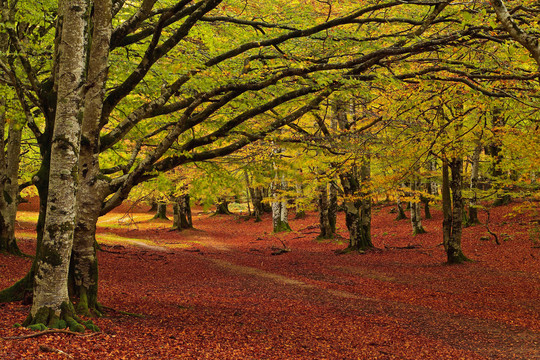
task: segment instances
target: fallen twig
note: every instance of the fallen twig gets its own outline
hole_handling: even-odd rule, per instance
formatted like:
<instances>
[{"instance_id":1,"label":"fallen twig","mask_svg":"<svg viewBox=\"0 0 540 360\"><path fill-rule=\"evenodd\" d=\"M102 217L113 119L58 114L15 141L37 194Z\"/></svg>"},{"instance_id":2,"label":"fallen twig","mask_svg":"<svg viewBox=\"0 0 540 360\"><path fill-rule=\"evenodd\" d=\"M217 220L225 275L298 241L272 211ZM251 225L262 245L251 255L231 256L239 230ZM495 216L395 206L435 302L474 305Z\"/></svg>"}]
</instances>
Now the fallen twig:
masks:
<instances>
[{"instance_id":1,"label":"fallen twig","mask_svg":"<svg viewBox=\"0 0 540 360\"><path fill-rule=\"evenodd\" d=\"M501 244L496 233L492 232L489 227L490 215L490 214L489 210L484 208L483 210L486 212L487 216L487 218L485 224L481 224L485 227L489 234L493 236L497 245L501 245Z\"/></svg>"},{"instance_id":2,"label":"fallen twig","mask_svg":"<svg viewBox=\"0 0 540 360\"><path fill-rule=\"evenodd\" d=\"M49 334L54 334L59 333L73 335L75 336L88 337L97 335L99 332L85 334L85 333L74 332L69 330L57 329L47 329L47 330L36 332L29 334L17 336L5 337L0 337L0 339L5 340L17 340L30 338L37 337Z\"/></svg>"},{"instance_id":3,"label":"fallen twig","mask_svg":"<svg viewBox=\"0 0 540 360\"><path fill-rule=\"evenodd\" d=\"M45 345L39 345L40 350L44 352L50 352L60 354L68 357L73 359L74 357L71 355L61 350L53 348L49 346Z\"/></svg>"}]
</instances>

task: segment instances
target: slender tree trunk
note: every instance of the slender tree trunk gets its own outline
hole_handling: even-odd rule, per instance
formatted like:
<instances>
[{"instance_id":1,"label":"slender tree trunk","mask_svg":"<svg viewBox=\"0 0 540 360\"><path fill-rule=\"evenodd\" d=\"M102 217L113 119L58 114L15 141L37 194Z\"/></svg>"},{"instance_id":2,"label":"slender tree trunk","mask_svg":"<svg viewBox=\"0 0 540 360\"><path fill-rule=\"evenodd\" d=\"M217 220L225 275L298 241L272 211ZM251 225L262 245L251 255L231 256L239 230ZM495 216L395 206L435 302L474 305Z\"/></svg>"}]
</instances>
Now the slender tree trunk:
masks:
<instances>
[{"instance_id":1,"label":"slender tree trunk","mask_svg":"<svg viewBox=\"0 0 540 360\"><path fill-rule=\"evenodd\" d=\"M20 159L21 139L23 124L13 120L9 123L8 132L8 142L6 147L5 136L6 114L7 110L6 105L7 102L5 96L1 96L0 99L0 252L5 252L16 255L22 255L15 238L15 224L18 201L17 200L19 194L18 181L18 172ZM0 58L9 51L8 34L3 32L0 35ZM10 12L7 8L7 4L2 3L2 8L0 8L0 17L3 23L8 23L10 16Z\"/></svg>"},{"instance_id":2,"label":"slender tree trunk","mask_svg":"<svg viewBox=\"0 0 540 360\"><path fill-rule=\"evenodd\" d=\"M22 131L22 125L14 121L9 124L9 132L7 148L4 154L4 124L5 114L3 111L5 103L5 99L0 99L0 132L0 169L2 170L0 174L0 252L4 251L11 254L18 255L22 254L17 244L15 236L15 225L19 193L18 174L20 155Z\"/></svg>"},{"instance_id":3,"label":"slender tree trunk","mask_svg":"<svg viewBox=\"0 0 540 360\"><path fill-rule=\"evenodd\" d=\"M278 232L290 231L291 230L290 226L288 222L288 214L287 203L286 199L281 199L280 190L285 190L287 186L287 182L282 179L279 181L276 174L276 178L272 184L272 198L273 196L272 206L273 232L277 233Z\"/></svg>"},{"instance_id":4,"label":"slender tree trunk","mask_svg":"<svg viewBox=\"0 0 540 360\"><path fill-rule=\"evenodd\" d=\"M318 189L319 200L318 205L319 203L319 219L320 233L318 238L327 239L332 238L334 235L333 231L332 231L329 219L329 201L328 197L327 184L321 184Z\"/></svg>"},{"instance_id":5,"label":"slender tree trunk","mask_svg":"<svg viewBox=\"0 0 540 360\"><path fill-rule=\"evenodd\" d=\"M469 200L468 215L468 219L467 226L479 224L477 203L476 194L477 189L478 185L479 173L479 169L480 157L482 149L482 145L479 141L473 152L471 169L470 188L472 195L471 199Z\"/></svg>"},{"instance_id":6,"label":"slender tree trunk","mask_svg":"<svg viewBox=\"0 0 540 360\"><path fill-rule=\"evenodd\" d=\"M73 310L68 293L68 282L69 264L72 247L76 212L76 199L78 172L78 162L81 126L79 122L82 106L83 76L85 68L85 43L87 26L88 2L81 0L66 0L63 11L64 21L62 32L62 44L60 49L59 80L57 109L51 149L51 166L47 204L47 212L41 249L37 255L37 267L34 284L33 304L25 324L45 324L50 327L60 327L59 319L64 319L72 325L73 330L81 331L85 329L80 325L73 324Z\"/></svg>"},{"instance_id":7,"label":"slender tree trunk","mask_svg":"<svg viewBox=\"0 0 540 360\"><path fill-rule=\"evenodd\" d=\"M448 263L452 264L461 263L468 260L462 251L461 246L462 229L463 207L462 189L463 179L463 160L460 158L453 158L449 164L452 176L450 187L452 191L452 220L451 235L448 244L447 251Z\"/></svg>"},{"instance_id":8,"label":"slender tree trunk","mask_svg":"<svg viewBox=\"0 0 540 360\"><path fill-rule=\"evenodd\" d=\"M332 235L336 233L337 214L338 210L338 190L334 179L329 185L329 195L328 214L328 218L330 226L330 230L332 231Z\"/></svg>"},{"instance_id":9,"label":"slender tree trunk","mask_svg":"<svg viewBox=\"0 0 540 360\"><path fill-rule=\"evenodd\" d=\"M443 234L443 243L445 250L448 255L449 249L452 231L452 203L450 189L449 170L448 161L445 159L443 159L442 172L442 202L443 222L442 226Z\"/></svg>"},{"instance_id":10,"label":"slender tree trunk","mask_svg":"<svg viewBox=\"0 0 540 360\"><path fill-rule=\"evenodd\" d=\"M296 209L295 218L298 219L304 218L306 214L304 209L301 205L301 201L304 197L304 191L303 186L301 183L297 183L296 186L296 196L295 205Z\"/></svg>"},{"instance_id":11,"label":"slender tree trunk","mask_svg":"<svg viewBox=\"0 0 540 360\"><path fill-rule=\"evenodd\" d=\"M415 198L410 203L410 210L411 222L413 231L413 235L422 234L426 232L422 226L419 201L415 199L417 198L416 192L418 188L418 180L414 177L411 182L411 189L413 193Z\"/></svg>"}]
</instances>

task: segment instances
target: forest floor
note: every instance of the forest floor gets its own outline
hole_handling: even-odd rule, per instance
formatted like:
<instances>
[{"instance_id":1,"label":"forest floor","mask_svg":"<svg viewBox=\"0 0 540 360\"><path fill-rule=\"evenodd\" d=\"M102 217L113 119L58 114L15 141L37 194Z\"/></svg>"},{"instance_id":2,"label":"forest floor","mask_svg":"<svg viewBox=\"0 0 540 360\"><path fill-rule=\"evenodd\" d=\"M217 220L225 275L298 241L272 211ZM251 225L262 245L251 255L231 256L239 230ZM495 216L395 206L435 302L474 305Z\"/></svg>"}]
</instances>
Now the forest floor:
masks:
<instances>
[{"instance_id":1,"label":"forest floor","mask_svg":"<svg viewBox=\"0 0 540 360\"><path fill-rule=\"evenodd\" d=\"M474 262L452 266L445 265L445 255L441 243L441 213L434 209L432 219L422 221L428 233L412 237L410 221L395 221L389 206L378 206L373 213L373 241L378 250L362 254L339 254L335 251L346 248L346 229L341 214L338 226L341 240L317 241L318 215L310 212L304 219L291 220L292 233L272 234L270 217L257 224L238 215L212 216L199 209L194 210L194 229L180 232L170 231L171 222L150 220L151 214L141 212L109 214L100 220L98 239L104 251L99 252L100 272L99 299L108 310L104 317L94 320L102 332L82 335L54 334L19 340L0 339L0 359L382 359L518 359L529 360L540 359L540 247L537 219L523 214L511 217L512 207L502 207L491 210L490 228L501 239L501 246L482 238L489 234L482 225L464 229L463 250ZM0 337L22 336L32 331L12 326L25 320L30 307L21 303L0 304ZM0 255L0 288L7 287L25 274L32 259ZM19 212L18 236L22 250L31 255L36 247L33 223L37 215L29 208ZM271 255L283 248L290 250L279 255Z\"/></svg>"}]
</instances>

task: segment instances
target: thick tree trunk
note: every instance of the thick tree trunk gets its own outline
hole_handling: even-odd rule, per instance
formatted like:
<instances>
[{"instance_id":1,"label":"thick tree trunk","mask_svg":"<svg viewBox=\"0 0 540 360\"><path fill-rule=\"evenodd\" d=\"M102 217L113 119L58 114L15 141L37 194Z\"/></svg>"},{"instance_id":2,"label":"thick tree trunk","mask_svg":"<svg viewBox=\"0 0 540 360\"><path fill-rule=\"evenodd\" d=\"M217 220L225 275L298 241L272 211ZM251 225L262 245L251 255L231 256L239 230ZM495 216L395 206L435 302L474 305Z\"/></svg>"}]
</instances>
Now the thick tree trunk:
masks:
<instances>
[{"instance_id":1,"label":"thick tree trunk","mask_svg":"<svg viewBox=\"0 0 540 360\"><path fill-rule=\"evenodd\" d=\"M221 197L223 198L218 199L218 204L217 202L215 214L228 215L232 214L231 213L228 207L229 203L229 202L225 197Z\"/></svg>"},{"instance_id":2,"label":"thick tree trunk","mask_svg":"<svg viewBox=\"0 0 540 360\"><path fill-rule=\"evenodd\" d=\"M162 201L158 201L157 211L153 218L154 219L159 219L168 220L167 213L167 203Z\"/></svg>"},{"instance_id":3,"label":"thick tree trunk","mask_svg":"<svg viewBox=\"0 0 540 360\"><path fill-rule=\"evenodd\" d=\"M373 244L371 238L371 196L365 192L362 192L361 186L370 178L370 169L369 165L365 164L361 168L359 175L358 169L355 165L349 172L341 175L341 180L345 196L344 205L345 209L346 225L348 229L350 238L347 250L358 251L363 251L373 248Z\"/></svg>"},{"instance_id":4,"label":"thick tree trunk","mask_svg":"<svg viewBox=\"0 0 540 360\"><path fill-rule=\"evenodd\" d=\"M77 203L78 215L75 229L73 250L70 267L72 284L72 295L78 298L77 312L88 316L93 313L99 315L98 292L98 265L96 253L96 244L95 234L102 203L106 196L106 182L101 179L99 161L99 130L108 70L109 44L112 30L111 15L111 0L98 0L94 2L93 15L93 32L88 64L87 85L84 101L84 113L82 125L81 146L79 160L79 188L77 196Z\"/></svg>"},{"instance_id":5,"label":"thick tree trunk","mask_svg":"<svg viewBox=\"0 0 540 360\"><path fill-rule=\"evenodd\" d=\"M184 194L178 197L177 197L173 207L174 213L173 225L173 229L179 230L193 228L189 194Z\"/></svg>"},{"instance_id":6,"label":"thick tree trunk","mask_svg":"<svg viewBox=\"0 0 540 360\"><path fill-rule=\"evenodd\" d=\"M73 323L71 302L68 293L68 278L70 257L73 243L74 226L76 213L76 197L78 173L78 162L81 126L79 122L82 106L83 76L85 68L85 42L87 26L87 2L82 0L67 0L63 9L64 21L62 32L62 44L60 49L59 80L57 109L51 149L51 168L49 180L49 191L47 201L47 211L41 248L37 256L37 268L35 277L32 308L24 325L39 324L54 327L60 326L60 319L64 319L73 325L73 330L81 331L82 326Z\"/></svg>"}]
</instances>

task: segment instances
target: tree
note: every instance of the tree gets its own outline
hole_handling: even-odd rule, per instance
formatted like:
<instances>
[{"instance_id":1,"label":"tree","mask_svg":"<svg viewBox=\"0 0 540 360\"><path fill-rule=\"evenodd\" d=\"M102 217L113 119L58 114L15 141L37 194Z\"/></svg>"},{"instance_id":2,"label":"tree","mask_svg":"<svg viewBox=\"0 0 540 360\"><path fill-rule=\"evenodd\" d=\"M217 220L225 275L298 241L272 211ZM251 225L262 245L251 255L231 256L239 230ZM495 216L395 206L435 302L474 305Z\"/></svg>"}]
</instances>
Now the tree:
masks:
<instances>
[{"instance_id":1,"label":"tree","mask_svg":"<svg viewBox=\"0 0 540 360\"><path fill-rule=\"evenodd\" d=\"M47 211L41 247L37 254L37 268L34 284L32 309L24 325L37 325L53 327L65 327L66 323L79 332L82 326L75 323L72 316L74 311L68 293L68 278L70 257L73 243L74 226L76 213L76 199L78 176L78 160L80 144L80 121L82 105L85 65L85 34L88 22L87 13L88 3L84 0L67 0L60 12L64 21L59 49L58 90L55 125L52 138L51 159L51 167L47 205ZM59 321L64 319L63 326Z\"/></svg>"}]
</instances>

